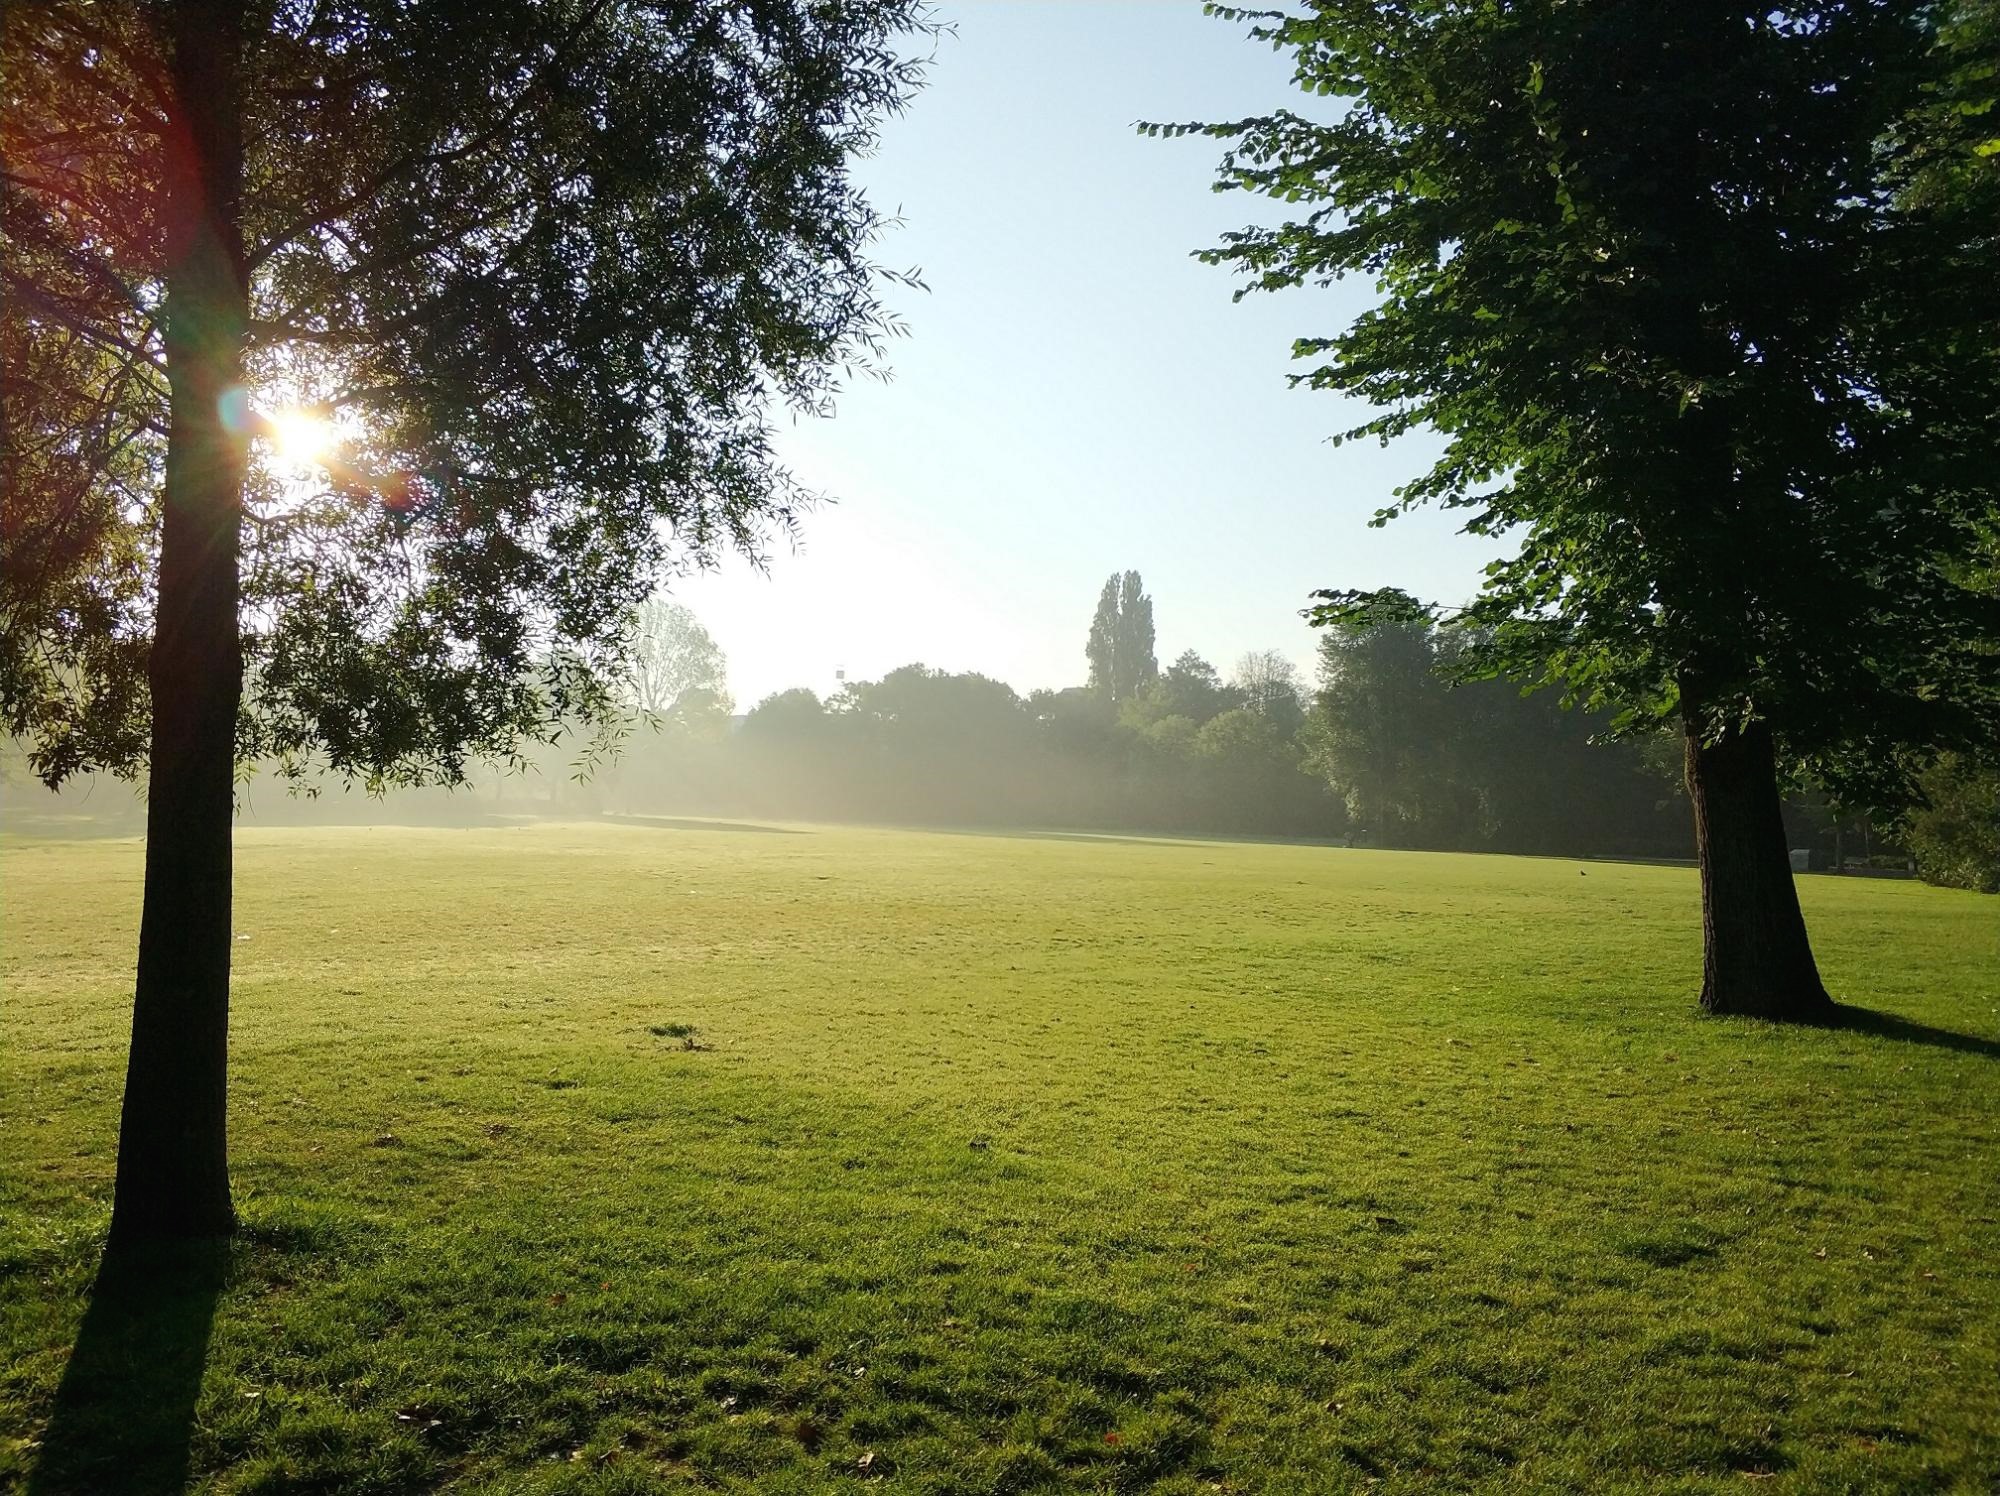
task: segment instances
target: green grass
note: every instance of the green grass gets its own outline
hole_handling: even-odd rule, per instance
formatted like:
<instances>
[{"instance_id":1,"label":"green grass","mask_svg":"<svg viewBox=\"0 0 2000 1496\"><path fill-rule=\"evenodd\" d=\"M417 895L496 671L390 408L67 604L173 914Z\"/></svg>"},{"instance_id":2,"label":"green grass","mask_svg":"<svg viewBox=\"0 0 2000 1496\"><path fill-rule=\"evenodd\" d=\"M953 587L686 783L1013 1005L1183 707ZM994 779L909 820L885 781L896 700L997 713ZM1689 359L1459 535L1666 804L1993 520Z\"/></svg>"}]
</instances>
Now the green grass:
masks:
<instances>
[{"instance_id":1,"label":"green grass","mask_svg":"<svg viewBox=\"0 0 2000 1496\"><path fill-rule=\"evenodd\" d=\"M110 1492L189 1479L222 1491L883 1492L1992 1491L2000 1469L2000 902L1908 884L1811 878L1801 884L1826 977L1841 999L1893 1017L1810 1031L1697 1018L1697 888L1686 869L1292 847L803 828L789 834L679 824L505 829L245 831L239 838L232 1149L244 1233L223 1264L184 1264L166 1288L91 1290L108 1207L141 866L134 842L7 843L0 1071L0 1482Z\"/></svg>"}]
</instances>

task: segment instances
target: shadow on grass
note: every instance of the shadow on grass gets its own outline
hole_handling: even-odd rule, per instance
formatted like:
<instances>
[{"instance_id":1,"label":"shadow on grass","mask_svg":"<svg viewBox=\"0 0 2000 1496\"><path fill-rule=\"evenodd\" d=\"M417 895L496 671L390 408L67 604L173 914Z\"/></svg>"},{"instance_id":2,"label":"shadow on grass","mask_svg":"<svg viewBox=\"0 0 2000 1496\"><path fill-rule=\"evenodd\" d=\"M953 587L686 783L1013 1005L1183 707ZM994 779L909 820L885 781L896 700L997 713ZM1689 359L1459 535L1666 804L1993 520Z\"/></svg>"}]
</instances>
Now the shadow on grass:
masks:
<instances>
[{"instance_id":1,"label":"shadow on grass","mask_svg":"<svg viewBox=\"0 0 2000 1496\"><path fill-rule=\"evenodd\" d=\"M144 834L144 815L111 813L102 816L87 814L62 815L10 810L0 820L0 831L25 839L53 841L85 841L134 838Z\"/></svg>"},{"instance_id":2,"label":"shadow on grass","mask_svg":"<svg viewBox=\"0 0 2000 1496\"><path fill-rule=\"evenodd\" d=\"M106 1258L92 1287L90 1301L58 1390L27 1492L29 1496L74 1496L115 1491L139 1496L182 1491L187 1484L191 1434L213 1316L228 1270L229 1244L217 1241Z\"/></svg>"},{"instance_id":3,"label":"shadow on grass","mask_svg":"<svg viewBox=\"0 0 2000 1496\"><path fill-rule=\"evenodd\" d=\"M745 832L784 835L810 834L794 828L764 824L632 814L606 813L598 818L606 822L667 830L693 830L719 832Z\"/></svg>"},{"instance_id":4,"label":"shadow on grass","mask_svg":"<svg viewBox=\"0 0 2000 1496\"><path fill-rule=\"evenodd\" d=\"M1162 846L1194 849L1227 847L1232 845L1348 849L1350 842L1337 838L1263 835L1252 833L1171 832L1076 831L1046 828L940 823L895 823L896 828L967 836L1006 839ZM1406 848L1381 848L1390 851L1410 851Z\"/></svg>"},{"instance_id":5,"label":"shadow on grass","mask_svg":"<svg viewBox=\"0 0 2000 1496\"><path fill-rule=\"evenodd\" d=\"M1193 835L1178 837L1135 833L1066 831L1026 827L1018 827L911 823L907 825L899 823L892 829L921 831L949 835L1016 840L1051 841L1100 844L1123 844L1169 846L1199 846L1206 839Z\"/></svg>"},{"instance_id":6,"label":"shadow on grass","mask_svg":"<svg viewBox=\"0 0 2000 1496\"><path fill-rule=\"evenodd\" d=\"M1946 1030L1873 1009L1836 1003L1828 1015L1814 1023L1815 1027L1869 1034L1888 1039L2000 1060L2000 1040Z\"/></svg>"}]
</instances>

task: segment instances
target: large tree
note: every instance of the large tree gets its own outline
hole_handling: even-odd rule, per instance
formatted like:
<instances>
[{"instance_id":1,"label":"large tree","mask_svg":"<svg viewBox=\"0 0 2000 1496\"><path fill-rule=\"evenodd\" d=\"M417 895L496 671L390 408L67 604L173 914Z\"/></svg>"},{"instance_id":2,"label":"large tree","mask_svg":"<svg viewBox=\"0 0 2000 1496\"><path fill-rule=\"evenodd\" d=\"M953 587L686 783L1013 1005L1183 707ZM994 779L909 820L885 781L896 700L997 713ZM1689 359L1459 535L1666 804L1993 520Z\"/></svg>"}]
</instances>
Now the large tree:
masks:
<instances>
[{"instance_id":1,"label":"large tree","mask_svg":"<svg viewBox=\"0 0 2000 1496\"><path fill-rule=\"evenodd\" d=\"M1459 661L1480 642L1462 629L1437 625L1418 610L1415 616L1345 621L1322 631L1319 656L1319 690L1300 736L1308 762L1347 804L1358 829L1389 845L1544 853L1636 852L1646 855L1680 855L1689 843L1684 823L1662 814L1665 782L1648 758L1653 741L1594 742L1605 721L1593 713L1565 710L1546 693L1524 694L1509 680L1458 680Z\"/></svg>"},{"instance_id":2,"label":"large tree","mask_svg":"<svg viewBox=\"0 0 2000 1496\"><path fill-rule=\"evenodd\" d=\"M1288 735L1297 731L1303 720L1302 695L1299 672L1295 664L1278 650L1248 651L1240 657L1231 678L1231 687L1240 694L1249 709L1275 722Z\"/></svg>"},{"instance_id":3,"label":"large tree","mask_svg":"<svg viewBox=\"0 0 2000 1496\"><path fill-rule=\"evenodd\" d=\"M662 594L646 600L634 613L632 658L626 685L633 703L642 714L654 719L664 719L694 693L701 693L704 705L718 705L726 715L730 708L726 691L726 661L722 650L691 610Z\"/></svg>"},{"instance_id":4,"label":"large tree","mask_svg":"<svg viewBox=\"0 0 2000 1496\"><path fill-rule=\"evenodd\" d=\"M1322 775L1342 800L1355 832L1382 844L1443 847L1473 845L1454 761L1461 746L1437 655L1438 641L1427 620L1352 622L1329 627L1320 644L1315 708L1302 734L1309 769Z\"/></svg>"},{"instance_id":5,"label":"large tree","mask_svg":"<svg viewBox=\"0 0 2000 1496\"><path fill-rule=\"evenodd\" d=\"M1175 659L1141 692L1121 704L1120 720L1143 727L1170 717L1185 717L1197 727L1223 712L1245 704L1241 692L1223 682L1215 667L1195 650L1188 649Z\"/></svg>"},{"instance_id":6,"label":"large tree","mask_svg":"<svg viewBox=\"0 0 2000 1496\"><path fill-rule=\"evenodd\" d=\"M1296 343L1309 386L1362 397L1381 409L1348 436L1441 432L1444 452L1379 519L1431 500L1468 512L1467 530L1516 542L1467 616L1485 668L1554 683L1636 732L1683 727L1701 865L1705 951L1701 1001L1709 1010L1805 1017L1829 1005L1805 933L1779 815L1779 775L1803 768L1881 802L1904 796L1925 754L1996 731L1993 606L1962 584L1952 560L1996 501L1994 349L2000 346L2000 239L1961 178L1991 179L1992 27L1971 24L1989 3L1928 5L1899 0L1676 0L1323 0L1286 13L1225 11L1292 55L1300 88L1344 103L1189 129L1230 141L1218 186L1267 194L1303 210L1292 222L1233 234L1207 255L1266 291L1365 274L1382 300L1344 330ZM1370 600L1331 596L1321 621L1366 616Z\"/></svg>"},{"instance_id":7,"label":"large tree","mask_svg":"<svg viewBox=\"0 0 2000 1496\"><path fill-rule=\"evenodd\" d=\"M1139 572L1130 570L1107 578L1094 613L1086 647L1090 686L1118 704L1132 698L1158 674L1152 599L1145 593Z\"/></svg>"},{"instance_id":8,"label":"large tree","mask_svg":"<svg viewBox=\"0 0 2000 1496\"><path fill-rule=\"evenodd\" d=\"M50 784L91 767L150 774L145 890L112 1241L225 1232L233 1225L225 1142L233 773L249 757L387 782L457 781L471 758L617 713L629 617L671 551L695 561L790 525L798 496L772 456L766 411L773 398L819 409L841 364L868 356L887 327L867 246L881 222L846 170L917 80L896 38L926 21L921 1L495 0L475 6L262 0L51 1L5 8L4 149L4 590L0 590L0 711Z\"/></svg>"}]
</instances>

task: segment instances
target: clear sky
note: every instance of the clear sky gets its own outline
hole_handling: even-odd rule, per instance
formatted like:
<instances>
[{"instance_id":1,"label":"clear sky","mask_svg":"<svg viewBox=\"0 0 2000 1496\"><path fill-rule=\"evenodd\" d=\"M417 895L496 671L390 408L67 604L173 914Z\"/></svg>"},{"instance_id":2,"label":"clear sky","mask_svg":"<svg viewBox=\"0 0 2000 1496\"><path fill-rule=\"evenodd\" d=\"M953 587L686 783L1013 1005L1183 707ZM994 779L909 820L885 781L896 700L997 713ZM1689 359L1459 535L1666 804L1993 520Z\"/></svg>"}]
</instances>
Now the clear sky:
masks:
<instances>
[{"instance_id":1,"label":"clear sky","mask_svg":"<svg viewBox=\"0 0 2000 1496\"><path fill-rule=\"evenodd\" d=\"M905 220L878 249L884 263L921 268L929 293L891 290L911 335L891 346L892 379L853 385L830 420L786 421L781 450L796 475L838 501L807 515L800 549L775 555L765 576L738 562L673 586L725 649L739 711L790 685L830 692L836 669L863 680L910 662L988 673L1024 691L1084 680L1084 639L1100 585L1113 570L1139 568L1154 600L1161 663L1191 646L1224 671L1247 649L1277 648L1309 668L1315 640L1298 615L1313 587L1394 585L1456 601L1471 595L1492 544L1457 535L1450 516L1421 513L1372 530L1367 519L1427 459L1424 441L1332 447L1325 439L1360 413L1331 396L1286 387L1291 339L1340 328L1372 297L1365 283L1232 300L1233 275L1190 258L1223 231L1277 211L1254 198L1209 192L1216 142L1139 138L1134 121L1229 118L1270 109L1290 94L1286 61L1183 0L1001 0L940 7L957 32L942 41L927 87L859 171L873 199Z\"/></svg>"}]
</instances>

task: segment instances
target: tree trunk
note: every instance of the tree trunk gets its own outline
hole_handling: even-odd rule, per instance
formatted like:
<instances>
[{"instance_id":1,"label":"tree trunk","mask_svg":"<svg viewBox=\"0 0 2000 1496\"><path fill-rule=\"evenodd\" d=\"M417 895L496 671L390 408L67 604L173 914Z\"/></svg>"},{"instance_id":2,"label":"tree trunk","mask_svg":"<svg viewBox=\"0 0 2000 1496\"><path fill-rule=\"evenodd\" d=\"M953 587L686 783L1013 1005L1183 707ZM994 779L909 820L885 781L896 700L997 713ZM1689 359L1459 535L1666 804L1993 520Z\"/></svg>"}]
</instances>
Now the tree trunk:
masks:
<instances>
[{"instance_id":1,"label":"tree trunk","mask_svg":"<svg viewBox=\"0 0 2000 1496\"><path fill-rule=\"evenodd\" d=\"M1712 743L1703 743L1692 726L1687 734L1686 781L1694 812L1703 906L1704 957L1700 1005L1709 1012L1795 1020L1823 1017L1832 1006L1816 969L1799 904L1783 826L1772 739L1768 727L1761 723Z\"/></svg>"},{"instance_id":2,"label":"tree trunk","mask_svg":"<svg viewBox=\"0 0 2000 1496\"><path fill-rule=\"evenodd\" d=\"M238 626L240 529L249 413L240 382L248 300L240 221L243 162L238 86L241 19L234 0L205 4L183 2L168 10L175 98L164 187L166 253L164 338L170 395L154 643L149 662L152 720L145 877L132 1036L121 1123L111 1242L224 1235L235 1227L227 1172L226 1085L231 923L234 742L243 671Z\"/></svg>"}]
</instances>

